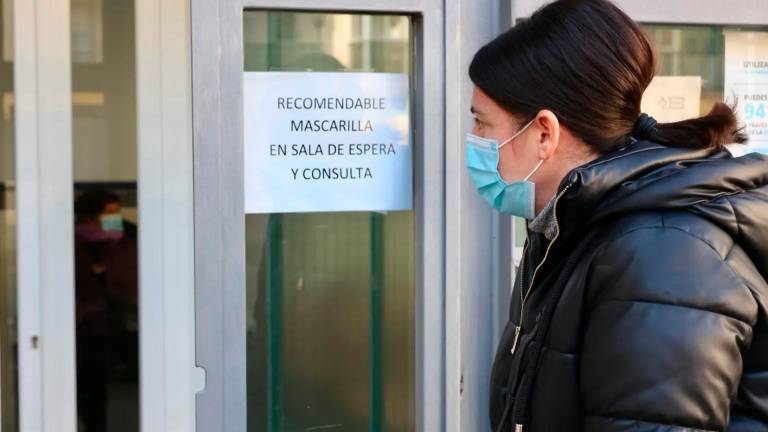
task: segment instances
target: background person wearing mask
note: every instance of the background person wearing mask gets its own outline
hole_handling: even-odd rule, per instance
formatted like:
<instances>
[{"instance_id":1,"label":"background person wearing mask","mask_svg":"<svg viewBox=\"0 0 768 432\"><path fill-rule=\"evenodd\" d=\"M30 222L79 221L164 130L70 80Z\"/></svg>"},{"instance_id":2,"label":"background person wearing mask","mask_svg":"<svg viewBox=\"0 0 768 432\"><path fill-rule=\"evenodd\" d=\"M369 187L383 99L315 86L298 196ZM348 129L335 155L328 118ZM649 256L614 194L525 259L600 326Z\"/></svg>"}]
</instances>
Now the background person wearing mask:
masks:
<instances>
[{"instance_id":1,"label":"background person wearing mask","mask_svg":"<svg viewBox=\"0 0 768 432\"><path fill-rule=\"evenodd\" d=\"M122 219L120 200L116 194L103 190L94 190L81 193L75 201L75 270L77 361L78 412L85 431L107 431L108 384L116 369L127 378L135 378L137 374L137 257L136 226Z\"/></svg>"},{"instance_id":2,"label":"background person wearing mask","mask_svg":"<svg viewBox=\"0 0 768 432\"><path fill-rule=\"evenodd\" d=\"M471 105L477 123L467 140L466 157L469 173L482 196L498 211L528 219L529 236L514 287L509 321L498 348L491 377L491 424L495 431L768 431L768 158L755 153L734 159L724 145L746 142L731 108L719 102L706 117L662 125L640 111L642 95L654 76L656 64L652 47L639 26L608 0L561 0L546 6L478 51L468 71L475 87Z\"/></svg>"}]
</instances>

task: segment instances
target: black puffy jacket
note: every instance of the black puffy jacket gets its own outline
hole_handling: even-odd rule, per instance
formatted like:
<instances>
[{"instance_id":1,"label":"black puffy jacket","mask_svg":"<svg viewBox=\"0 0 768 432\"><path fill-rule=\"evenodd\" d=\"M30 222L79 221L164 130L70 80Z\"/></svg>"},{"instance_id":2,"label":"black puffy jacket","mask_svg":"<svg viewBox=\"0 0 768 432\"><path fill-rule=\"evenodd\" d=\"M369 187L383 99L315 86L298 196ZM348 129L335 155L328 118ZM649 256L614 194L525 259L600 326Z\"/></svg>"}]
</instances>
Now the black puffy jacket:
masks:
<instances>
[{"instance_id":1,"label":"black puffy jacket","mask_svg":"<svg viewBox=\"0 0 768 432\"><path fill-rule=\"evenodd\" d=\"M727 152L670 148L649 142L638 142L572 171L560 185L554 212L559 231L551 243L538 234L530 233L513 294L509 320L497 352L491 378L491 422L493 430L534 432L607 431L691 432L696 431L768 431L768 208L768 158L756 153L733 159ZM524 302L523 324L516 339L521 311Z\"/></svg>"}]
</instances>

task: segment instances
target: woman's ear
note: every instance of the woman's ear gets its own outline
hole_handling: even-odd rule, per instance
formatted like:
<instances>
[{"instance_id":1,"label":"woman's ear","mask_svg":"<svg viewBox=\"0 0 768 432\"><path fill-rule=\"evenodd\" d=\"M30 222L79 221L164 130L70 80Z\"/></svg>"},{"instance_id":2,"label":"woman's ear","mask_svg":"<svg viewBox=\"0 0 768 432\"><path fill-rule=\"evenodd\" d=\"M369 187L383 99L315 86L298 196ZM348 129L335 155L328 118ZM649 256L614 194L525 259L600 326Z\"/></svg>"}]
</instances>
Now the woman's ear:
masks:
<instances>
[{"instance_id":1,"label":"woman's ear","mask_svg":"<svg viewBox=\"0 0 768 432\"><path fill-rule=\"evenodd\" d=\"M548 160L553 156L560 142L560 125L559 121L553 112L549 110L541 110L537 115L534 124L538 133L536 137L538 148L538 155L540 160Z\"/></svg>"}]
</instances>

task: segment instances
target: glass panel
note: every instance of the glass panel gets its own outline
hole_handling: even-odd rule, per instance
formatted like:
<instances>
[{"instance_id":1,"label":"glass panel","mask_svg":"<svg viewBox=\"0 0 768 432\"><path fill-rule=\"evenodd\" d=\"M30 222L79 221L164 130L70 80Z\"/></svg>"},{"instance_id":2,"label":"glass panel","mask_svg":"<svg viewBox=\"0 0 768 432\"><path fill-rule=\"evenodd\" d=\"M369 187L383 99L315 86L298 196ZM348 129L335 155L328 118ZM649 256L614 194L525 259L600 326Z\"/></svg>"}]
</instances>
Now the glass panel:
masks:
<instances>
[{"instance_id":1,"label":"glass panel","mask_svg":"<svg viewBox=\"0 0 768 432\"><path fill-rule=\"evenodd\" d=\"M644 98L644 110L663 121L674 121L706 114L717 101L736 102L740 120L745 126L750 140L748 150L768 153L768 60L768 28L739 28L716 26L645 25L646 30L657 52L660 66L654 82ZM737 152L745 151L735 148Z\"/></svg>"},{"instance_id":2,"label":"glass panel","mask_svg":"<svg viewBox=\"0 0 768 432\"><path fill-rule=\"evenodd\" d=\"M517 217L512 217L514 246L513 247L513 258L515 266L519 266L521 261L527 238L527 224L525 219Z\"/></svg>"},{"instance_id":3,"label":"glass panel","mask_svg":"<svg viewBox=\"0 0 768 432\"><path fill-rule=\"evenodd\" d=\"M414 402L415 331L414 326L415 271L414 216L412 211L377 212L246 214L248 431L409 431L415 429ZM249 11L244 14L245 71L387 72L412 74L412 35L410 18L401 16Z\"/></svg>"},{"instance_id":4,"label":"glass panel","mask_svg":"<svg viewBox=\"0 0 768 432\"><path fill-rule=\"evenodd\" d=\"M656 50L659 66L656 76L682 76L701 77L701 102L698 110L699 115L706 114L712 107L714 103L724 99L724 43L721 27L652 25L646 25L645 29ZM655 101L656 110L659 110L666 101ZM653 116L659 113L648 112Z\"/></svg>"},{"instance_id":5,"label":"glass panel","mask_svg":"<svg viewBox=\"0 0 768 432\"><path fill-rule=\"evenodd\" d=\"M0 6L0 49L2 53L0 60L0 431L9 432L18 430L17 415L17 334L16 295L17 291L16 278L16 234L15 183L15 137L14 124L15 118L13 51L13 1L3 0Z\"/></svg>"},{"instance_id":6,"label":"glass panel","mask_svg":"<svg viewBox=\"0 0 768 432\"><path fill-rule=\"evenodd\" d=\"M138 381L138 335L137 212L136 191L137 171L134 1L128 0L71 0L73 146L74 155L76 312L77 362L77 396L79 431L92 432L138 431L139 416Z\"/></svg>"}]
</instances>

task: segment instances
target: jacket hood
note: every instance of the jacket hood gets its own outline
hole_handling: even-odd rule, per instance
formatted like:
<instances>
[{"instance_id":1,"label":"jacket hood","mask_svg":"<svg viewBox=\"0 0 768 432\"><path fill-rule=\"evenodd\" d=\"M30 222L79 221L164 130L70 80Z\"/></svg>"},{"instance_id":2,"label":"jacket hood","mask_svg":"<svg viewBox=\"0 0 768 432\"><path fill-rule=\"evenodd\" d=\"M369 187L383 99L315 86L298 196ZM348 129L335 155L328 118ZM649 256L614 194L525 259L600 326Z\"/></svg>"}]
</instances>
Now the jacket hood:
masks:
<instances>
[{"instance_id":1,"label":"jacket hood","mask_svg":"<svg viewBox=\"0 0 768 432\"><path fill-rule=\"evenodd\" d=\"M672 148L646 141L638 141L620 150L614 152L573 170L563 182L560 190L569 189L561 198L559 213L568 229L574 226L573 221L583 221L582 228L625 214L662 210L684 210L700 215L723 229L745 250L764 277L768 279L768 156L753 153L734 158L730 153L698 149Z\"/></svg>"}]
</instances>

